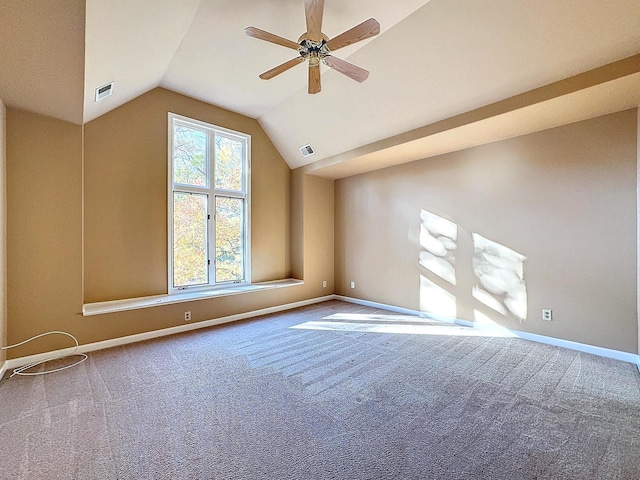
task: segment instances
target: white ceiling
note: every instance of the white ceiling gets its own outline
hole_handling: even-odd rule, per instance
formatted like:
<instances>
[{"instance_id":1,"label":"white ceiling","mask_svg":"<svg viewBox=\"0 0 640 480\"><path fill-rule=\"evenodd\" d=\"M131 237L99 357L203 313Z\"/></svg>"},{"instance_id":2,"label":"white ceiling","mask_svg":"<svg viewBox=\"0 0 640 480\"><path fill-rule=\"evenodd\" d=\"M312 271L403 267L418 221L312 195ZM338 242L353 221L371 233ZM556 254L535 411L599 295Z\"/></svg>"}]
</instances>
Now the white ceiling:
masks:
<instances>
[{"instance_id":1,"label":"white ceiling","mask_svg":"<svg viewBox=\"0 0 640 480\"><path fill-rule=\"evenodd\" d=\"M258 1L218 0L201 0L193 20L164 75L159 82L161 86L258 119L280 105L293 95L301 92L306 98L307 69L302 65L268 81L259 79L257 75L299 55L295 51L246 36L243 29L248 26L254 26L294 41L306 30L303 0ZM382 30L387 30L424 4L429 0L403 0L391 2L387 0L326 0L323 24L323 32L331 38L371 17L377 18L383 25ZM342 58L366 44L367 40L335 53Z\"/></svg>"},{"instance_id":2,"label":"white ceiling","mask_svg":"<svg viewBox=\"0 0 640 480\"><path fill-rule=\"evenodd\" d=\"M243 29L252 25L295 41L305 28L303 0L85 0L0 0L0 98L8 105L79 123L87 122L157 86L161 86L258 119L291 168L332 157L471 110L635 54L640 53L640 0L393 0L325 0L323 31L329 38L373 16L381 23L381 35L339 51L334 54L372 72L362 85L331 70L323 70L321 94L306 94L307 70L302 64L266 82L257 75L297 55L292 50L245 36ZM94 89L114 80L114 95L96 103ZM318 153L304 160L297 148L309 142Z\"/></svg>"}]
</instances>

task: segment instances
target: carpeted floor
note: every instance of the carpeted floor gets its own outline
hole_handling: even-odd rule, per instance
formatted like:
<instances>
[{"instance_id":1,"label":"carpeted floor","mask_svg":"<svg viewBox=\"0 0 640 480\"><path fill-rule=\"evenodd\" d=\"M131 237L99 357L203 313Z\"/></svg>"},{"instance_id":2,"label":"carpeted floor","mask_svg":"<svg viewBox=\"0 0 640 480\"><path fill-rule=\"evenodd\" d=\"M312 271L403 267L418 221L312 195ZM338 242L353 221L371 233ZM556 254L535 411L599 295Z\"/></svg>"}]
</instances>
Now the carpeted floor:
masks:
<instances>
[{"instance_id":1,"label":"carpeted floor","mask_svg":"<svg viewBox=\"0 0 640 480\"><path fill-rule=\"evenodd\" d=\"M462 327L439 327L423 320L336 301L247 321L92 353L79 367L40 377L14 377L0 382L0 479L576 479L640 479L640 375L633 365L514 338L476 337Z\"/></svg>"}]
</instances>

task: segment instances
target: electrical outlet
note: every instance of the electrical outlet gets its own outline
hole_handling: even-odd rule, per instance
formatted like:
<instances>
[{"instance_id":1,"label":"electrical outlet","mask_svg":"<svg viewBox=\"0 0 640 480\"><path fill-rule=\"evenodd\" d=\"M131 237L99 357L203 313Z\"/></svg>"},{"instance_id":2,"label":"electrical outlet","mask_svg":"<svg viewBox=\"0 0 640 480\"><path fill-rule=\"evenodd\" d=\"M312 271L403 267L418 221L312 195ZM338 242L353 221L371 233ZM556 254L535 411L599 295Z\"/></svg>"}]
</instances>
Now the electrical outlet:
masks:
<instances>
[{"instance_id":1,"label":"electrical outlet","mask_svg":"<svg viewBox=\"0 0 640 480\"><path fill-rule=\"evenodd\" d=\"M323 288L326 288L327 286L327 282L325 279L322 283Z\"/></svg>"},{"instance_id":2,"label":"electrical outlet","mask_svg":"<svg viewBox=\"0 0 640 480\"><path fill-rule=\"evenodd\" d=\"M350 283L350 288L355 289L355 283L356 282L352 281Z\"/></svg>"},{"instance_id":3,"label":"electrical outlet","mask_svg":"<svg viewBox=\"0 0 640 480\"><path fill-rule=\"evenodd\" d=\"M184 321L190 321L191 319L191 311L185 311L184 314Z\"/></svg>"},{"instance_id":4,"label":"electrical outlet","mask_svg":"<svg viewBox=\"0 0 640 480\"><path fill-rule=\"evenodd\" d=\"M547 321L552 321L552 310L550 309L542 309L542 320Z\"/></svg>"}]
</instances>

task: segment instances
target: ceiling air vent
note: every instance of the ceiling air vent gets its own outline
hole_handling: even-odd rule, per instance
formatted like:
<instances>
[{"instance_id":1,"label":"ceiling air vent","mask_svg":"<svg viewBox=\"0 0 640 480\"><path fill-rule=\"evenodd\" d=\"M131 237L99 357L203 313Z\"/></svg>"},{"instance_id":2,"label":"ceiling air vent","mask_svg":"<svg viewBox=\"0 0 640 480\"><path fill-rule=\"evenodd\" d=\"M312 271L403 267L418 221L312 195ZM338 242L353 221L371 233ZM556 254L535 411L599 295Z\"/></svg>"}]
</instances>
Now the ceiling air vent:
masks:
<instances>
[{"instance_id":1,"label":"ceiling air vent","mask_svg":"<svg viewBox=\"0 0 640 480\"><path fill-rule=\"evenodd\" d=\"M304 158L312 155L316 153L315 152L312 148L311 145L307 144L307 145L300 147L300 150Z\"/></svg>"},{"instance_id":2,"label":"ceiling air vent","mask_svg":"<svg viewBox=\"0 0 640 480\"><path fill-rule=\"evenodd\" d=\"M95 101L98 101L106 97L111 95L113 90L113 82L110 82L110 83L100 87L96 89L95 94Z\"/></svg>"}]
</instances>

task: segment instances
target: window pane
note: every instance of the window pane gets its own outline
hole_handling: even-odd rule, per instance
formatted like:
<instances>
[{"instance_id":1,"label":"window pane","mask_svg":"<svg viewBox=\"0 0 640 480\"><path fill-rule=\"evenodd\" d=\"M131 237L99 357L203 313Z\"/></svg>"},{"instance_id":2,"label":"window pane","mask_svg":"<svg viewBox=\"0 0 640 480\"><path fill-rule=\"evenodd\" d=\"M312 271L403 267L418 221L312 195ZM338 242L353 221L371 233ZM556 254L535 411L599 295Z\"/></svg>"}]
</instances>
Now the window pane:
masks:
<instances>
[{"instance_id":1,"label":"window pane","mask_svg":"<svg viewBox=\"0 0 640 480\"><path fill-rule=\"evenodd\" d=\"M180 125L175 125L174 132L173 158L174 166L174 183L198 186L207 186L206 154L207 146L207 135L205 131L195 129Z\"/></svg>"},{"instance_id":2,"label":"window pane","mask_svg":"<svg viewBox=\"0 0 640 480\"><path fill-rule=\"evenodd\" d=\"M244 141L219 135L216 135L215 140L216 149L215 156L215 187L228 190L242 191L242 186L243 165L244 149Z\"/></svg>"},{"instance_id":3,"label":"window pane","mask_svg":"<svg viewBox=\"0 0 640 480\"><path fill-rule=\"evenodd\" d=\"M224 197L217 196L216 201L216 282L235 281L243 280L243 252L244 248L243 229L244 203L243 199Z\"/></svg>"},{"instance_id":4,"label":"window pane","mask_svg":"<svg viewBox=\"0 0 640 480\"><path fill-rule=\"evenodd\" d=\"M207 195L174 192L173 253L173 268L174 276L173 281L175 287L203 284L208 283L207 250Z\"/></svg>"}]
</instances>

